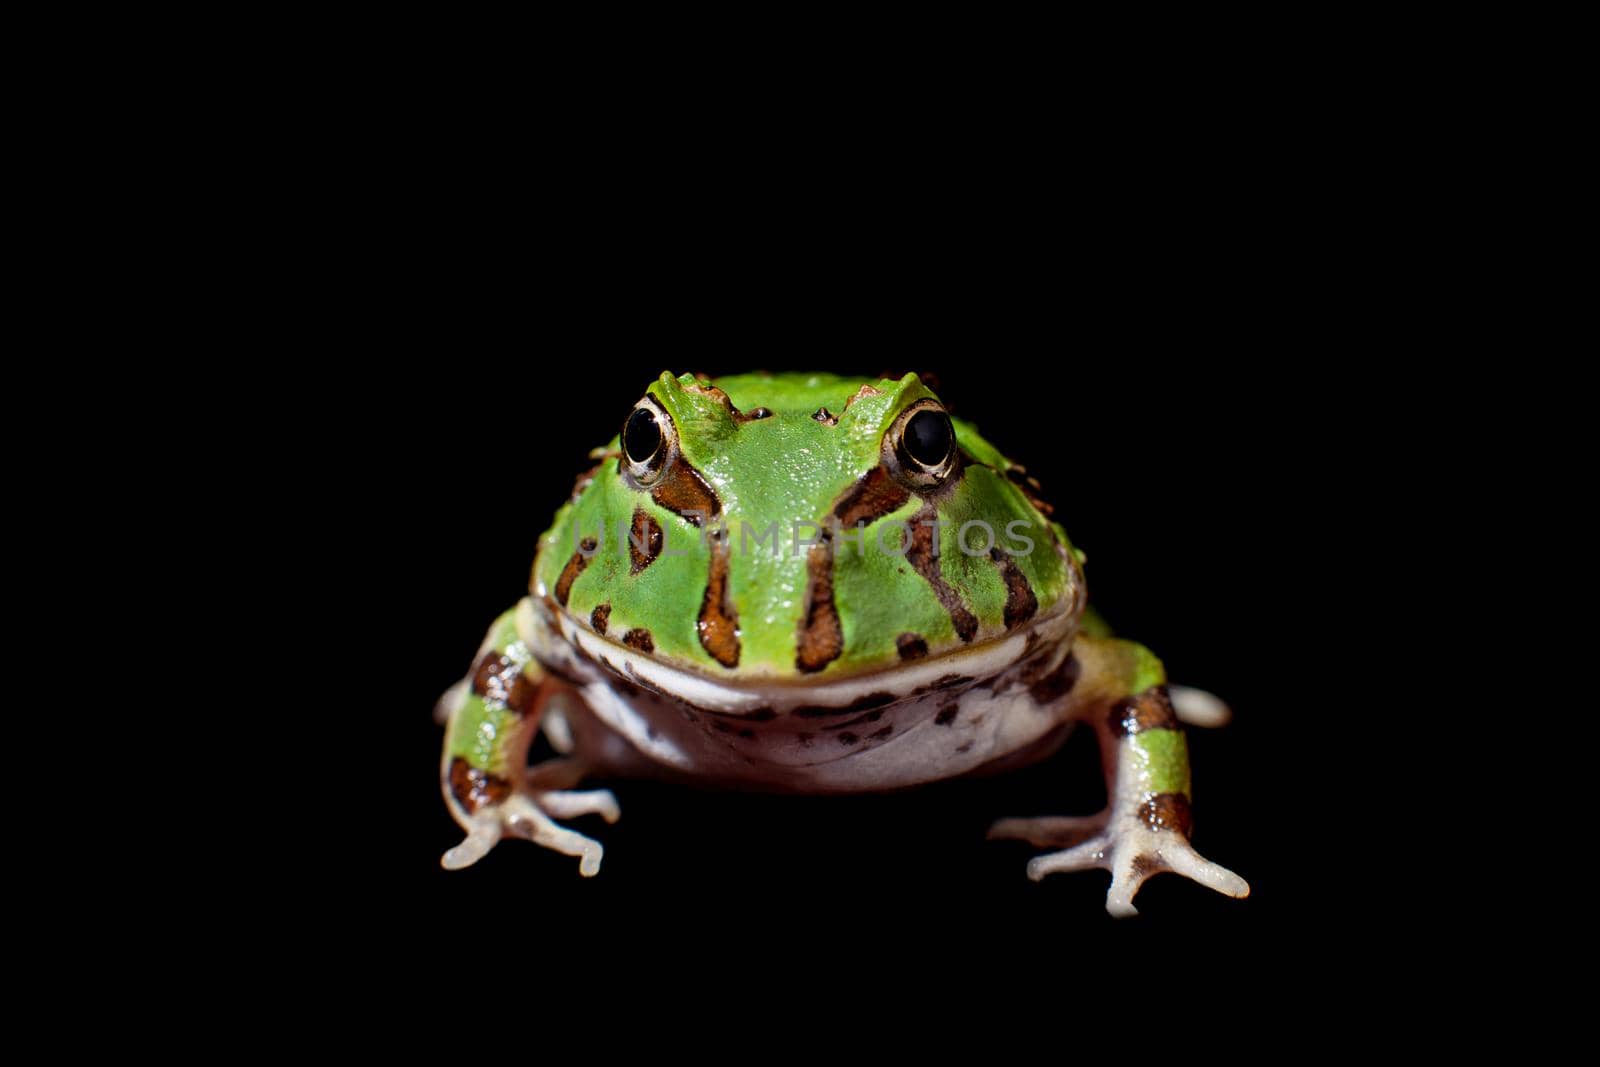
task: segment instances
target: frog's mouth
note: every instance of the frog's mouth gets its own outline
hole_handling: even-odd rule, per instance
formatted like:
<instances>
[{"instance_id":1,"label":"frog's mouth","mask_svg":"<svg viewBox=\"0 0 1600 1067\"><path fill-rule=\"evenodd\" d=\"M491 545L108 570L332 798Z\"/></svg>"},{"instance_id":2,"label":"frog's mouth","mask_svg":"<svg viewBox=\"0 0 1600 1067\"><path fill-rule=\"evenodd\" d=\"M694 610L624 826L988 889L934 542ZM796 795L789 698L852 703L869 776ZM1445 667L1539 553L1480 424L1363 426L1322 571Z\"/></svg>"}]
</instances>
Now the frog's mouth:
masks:
<instances>
[{"instance_id":1,"label":"frog's mouth","mask_svg":"<svg viewBox=\"0 0 1600 1067\"><path fill-rule=\"evenodd\" d=\"M1017 629L936 655L830 678L743 676L719 678L660 659L598 633L555 605L526 599L519 610L518 627L544 661L559 672L583 674L597 667L624 683L676 700L695 710L762 721L790 715L823 718L887 706L915 696L981 686L1008 675L1024 682L1057 666L1076 631L1080 612L1078 602L1070 598Z\"/></svg>"}]
</instances>

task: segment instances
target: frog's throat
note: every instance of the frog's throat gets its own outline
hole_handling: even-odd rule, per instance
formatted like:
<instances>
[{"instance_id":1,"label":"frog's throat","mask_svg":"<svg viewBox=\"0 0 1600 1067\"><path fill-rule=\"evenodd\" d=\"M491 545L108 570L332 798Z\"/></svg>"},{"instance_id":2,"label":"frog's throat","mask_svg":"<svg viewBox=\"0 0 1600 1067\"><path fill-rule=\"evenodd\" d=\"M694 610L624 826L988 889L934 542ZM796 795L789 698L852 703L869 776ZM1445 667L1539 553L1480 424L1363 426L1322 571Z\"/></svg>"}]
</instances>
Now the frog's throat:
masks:
<instances>
[{"instance_id":1,"label":"frog's throat","mask_svg":"<svg viewBox=\"0 0 1600 1067\"><path fill-rule=\"evenodd\" d=\"M813 677L775 678L755 676L721 679L666 663L594 632L556 605L526 597L517 608L517 626L524 640L541 660L558 671L581 675L596 665L628 682L719 714L762 718L789 713L797 708L843 710L885 704L914 694L984 682L1001 675L1031 653L1068 644L1076 633L1081 604L1072 598L1014 631L946 652L876 670L827 679Z\"/></svg>"}]
</instances>

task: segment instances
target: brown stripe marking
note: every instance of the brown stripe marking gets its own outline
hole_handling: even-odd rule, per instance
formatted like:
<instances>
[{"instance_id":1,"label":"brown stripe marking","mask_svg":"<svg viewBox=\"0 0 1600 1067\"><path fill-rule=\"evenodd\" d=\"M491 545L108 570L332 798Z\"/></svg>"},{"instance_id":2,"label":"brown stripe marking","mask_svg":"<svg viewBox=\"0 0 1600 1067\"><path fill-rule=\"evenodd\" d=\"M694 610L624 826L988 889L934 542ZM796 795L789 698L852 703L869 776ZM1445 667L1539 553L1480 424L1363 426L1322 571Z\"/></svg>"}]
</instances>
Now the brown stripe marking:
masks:
<instances>
[{"instance_id":1,"label":"brown stripe marking","mask_svg":"<svg viewBox=\"0 0 1600 1067\"><path fill-rule=\"evenodd\" d=\"M959 712L959 702L953 702L940 709L934 720L937 725L949 726L955 719Z\"/></svg>"},{"instance_id":2,"label":"brown stripe marking","mask_svg":"<svg viewBox=\"0 0 1600 1067\"><path fill-rule=\"evenodd\" d=\"M662 549L664 537L662 526L641 507L636 507L633 513L629 544L630 550L630 575L637 575L656 560Z\"/></svg>"},{"instance_id":3,"label":"brown stripe marking","mask_svg":"<svg viewBox=\"0 0 1600 1067\"><path fill-rule=\"evenodd\" d=\"M591 625L597 633L604 635L606 632L611 611L611 606L608 601L597 606L591 614Z\"/></svg>"},{"instance_id":4,"label":"brown stripe marking","mask_svg":"<svg viewBox=\"0 0 1600 1067\"><path fill-rule=\"evenodd\" d=\"M511 785L507 780L471 766L464 757L456 757L451 764L449 774L449 786L452 795L470 815L485 806L503 803L511 794Z\"/></svg>"},{"instance_id":5,"label":"brown stripe marking","mask_svg":"<svg viewBox=\"0 0 1600 1067\"><path fill-rule=\"evenodd\" d=\"M697 527L709 518L720 514L720 503L702 476L681 457L671 464L661 483L651 490L651 497L659 505L681 516Z\"/></svg>"},{"instance_id":6,"label":"brown stripe marking","mask_svg":"<svg viewBox=\"0 0 1600 1067\"><path fill-rule=\"evenodd\" d=\"M991 558L999 568L1007 590L1007 597L1003 614L1005 628L1009 631L1029 619L1036 613L1038 606L1036 595L1012 556L995 547L990 552Z\"/></svg>"},{"instance_id":7,"label":"brown stripe marking","mask_svg":"<svg viewBox=\"0 0 1600 1067\"><path fill-rule=\"evenodd\" d=\"M554 592L555 597L562 607L567 605L572 585L587 566L590 556L597 550L597 542L595 538L587 537L580 542L580 549L573 554L564 567L558 579Z\"/></svg>"},{"instance_id":8,"label":"brown stripe marking","mask_svg":"<svg viewBox=\"0 0 1600 1067\"><path fill-rule=\"evenodd\" d=\"M831 529L825 529L808 553L808 582L805 611L797 644L797 666L804 672L819 671L843 652L842 629L833 595L834 536ZM841 527L854 529L878 521L903 506L910 498L909 492L880 464L867 472L842 495L830 514L830 519Z\"/></svg>"},{"instance_id":9,"label":"brown stripe marking","mask_svg":"<svg viewBox=\"0 0 1600 1067\"><path fill-rule=\"evenodd\" d=\"M707 585L697 623L700 642L709 655L724 667L731 669L738 665L741 650L737 614L732 604L729 589L729 550L725 533L719 529L712 532L711 555Z\"/></svg>"},{"instance_id":10,"label":"brown stripe marking","mask_svg":"<svg viewBox=\"0 0 1600 1067\"><path fill-rule=\"evenodd\" d=\"M652 635L649 630L640 628L629 630L622 639L624 644L641 652L650 653L654 651L654 644Z\"/></svg>"},{"instance_id":11,"label":"brown stripe marking","mask_svg":"<svg viewBox=\"0 0 1600 1067\"><path fill-rule=\"evenodd\" d=\"M1113 705L1108 716L1108 724L1113 735L1120 737L1139 734L1152 729L1177 729L1179 724L1165 686L1154 686L1135 696L1123 698Z\"/></svg>"},{"instance_id":12,"label":"brown stripe marking","mask_svg":"<svg viewBox=\"0 0 1600 1067\"><path fill-rule=\"evenodd\" d=\"M933 542L938 514L933 503L926 503L911 520L911 545L907 557L917 571L931 586L945 611L950 615L954 629L963 642L972 642L979 625L976 616L966 607L957 591L951 587L942 574L939 559L933 552Z\"/></svg>"},{"instance_id":13,"label":"brown stripe marking","mask_svg":"<svg viewBox=\"0 0 1600 1067\"><path fill-rule=\"evenodd\" d=\"M799 670L810 673L820 671L843 652L842 626L834 600L833 589L833 559L831 535L825 530L820 542L808 551L808 580L804 613L798 639L796 663Z\"/></svg>"},{"instance_id":14,"label":"brown stripe marking","mask_svg":"<svg viewBox=\"0 0 1600 1067\"><path fill-rule=\"evenodd\" d=\"M896 640L897 649L902 660L915 660L928 656L928 643L919 635L912 633L901 633Z\"/></svg>"},{"instance_id":15,"label":"brown stripe marking","mask_svg":"<svg viewBox=\"0 0 1600 1067\"><path fill-rule=\"evenodd\" d=\"M1169 830L1188 838L1192 832L1193 822L1191 805L1188 797L1181 793L1162 793L1147 797L1141 809L1141 818L1150 829Z\"/></svg>"},{"instance_id":16,"label":"brown stripe marking","mask_svg":"<svg viewBox=\"0 0 1600 1067\"><path fill-rule=\"evenodd\" d=\"M539 685L525 675L519 663L493 650L484 655L475 669L472 686L473 692L486 701L502 705L519 715L526 715L531 710Z\"/></svg>"},{"instance_id":17,"label":"brown stripe marking","mask_svg":"<svg viewBox=\"0 0 1600 1067\"><path fill-rule=\"evenodd\" d=\"M833 510L833 516L840 526L852 529L860 525L873 523L896 511L910 499L909 491L896 480L883 465L879 464L862 476L841 498Z\"/></svg>"}]
</instances>

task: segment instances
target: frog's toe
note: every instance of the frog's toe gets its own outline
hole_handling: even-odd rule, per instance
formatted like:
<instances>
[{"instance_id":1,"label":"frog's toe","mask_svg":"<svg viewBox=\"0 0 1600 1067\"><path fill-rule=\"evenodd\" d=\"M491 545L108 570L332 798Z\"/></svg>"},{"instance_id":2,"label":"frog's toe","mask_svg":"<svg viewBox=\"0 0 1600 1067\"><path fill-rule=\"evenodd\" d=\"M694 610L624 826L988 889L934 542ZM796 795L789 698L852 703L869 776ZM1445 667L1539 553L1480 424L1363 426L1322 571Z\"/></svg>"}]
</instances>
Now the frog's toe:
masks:
<instances>
[{"instance_id":1,"label":"frog's toe","mask_svg":"<svg viewBox=\"0 0 1600 1067\"><path fill-rule=\"evenodd\" d=\"M1028 863L1027 872L1029 878L1037 882L1050 874L1073 871L1108 868L1109 864L1108 858L1112 849L1112 842L1106 836L1096 836L1088 841L1071 848L1036 857Z\"/></svg>"},{"instance_id":2,"label":"frog's toe","mask_svg":"<svg viewBox=\"0 0 1600 1067\"><path fill-rule=\"evenodd\" d=\"M1226 896L1241 899L1249 896L1250 887L1244 879L1232 871L1201 856L1185 843L1166 857L1169 869Z\"/></svg>"},{"instance_id":3,"label":"frog's toe","mask_svg":"<svg viewBox=\"0 0 1600 1067\"><path fill-rule=\"evenodd\" d=\"M538 795L538 804L548 815L559 819L574 818L582 815L597 814L609 824L615 824L620 817L620 808L613 794L609 790L577 791L548 791Z\"/></svg>"},{"instance_id":4,"label":"frog's toe","mask_svg":"<svg viewBox=\"0 0 1600 1067\"><path fill-rule=\"evenodd\" d=\"M441 866L452 871L477 863L507 834L580 859L579 873L588 878L598 873L603 856L603 845L587 836L558 825L553 819L595 814L613 824L621 816L617 801L610 791L518 790L500 803L486 807L466 817L463 824L468 831L465 840L441 856Z\"/></svg>"},{"instance_id":5,"label":"frog's toe","mask_svg":"<svg viewBox=\"0 0 1600 1067\"><path fill-rule=\"evenodd\" d=\"M1102 832L1109 821L1107 812L1092 816L1056 817L1050 816L1001 819L992 824L987 833L988 840L1023 840L1040 847L1063 848L1079 843Z\"/></svg>"},{"instance_id":6,"label":"frog's toe","mask_svg":"<svg viewBox=\"0 0 1600 1067\"><path fill-rule=\"evenodd\" d=\"M458 845L446 851L441 858L441 865L447 870L458 870L471 866L486 856L499 841L502 835L502 826L498 814L492 810L484 810L472 816L465 839Z\"/></svg>"}]
</instances>

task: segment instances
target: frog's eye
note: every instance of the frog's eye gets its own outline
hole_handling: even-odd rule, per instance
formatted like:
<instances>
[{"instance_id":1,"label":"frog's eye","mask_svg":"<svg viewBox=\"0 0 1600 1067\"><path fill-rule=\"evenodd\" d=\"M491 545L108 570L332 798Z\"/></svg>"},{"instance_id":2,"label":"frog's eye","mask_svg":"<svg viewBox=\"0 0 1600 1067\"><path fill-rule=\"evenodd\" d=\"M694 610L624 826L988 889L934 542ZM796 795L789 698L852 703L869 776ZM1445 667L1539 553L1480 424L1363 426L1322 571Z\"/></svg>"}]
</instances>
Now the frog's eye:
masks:
<instances>
[{"instance_id":1,"label":"frog's eye","mask_svg":"<svg viewBox=\"0 0 1600 1067\"><path fill-rule=\"evenodd\" d=\"M954 470L956 453L954 432L948 415L938 401L926 399L913 404L897 418L885 438L885 452L892 470L913 489L929 489L941 483Z\"/></svg>"},{"instance_id":2,"label":"frog's eye","mask_svg":"<svg viewBox=\"0 0 1600 1067\"><path fill-rule=\"evenodd\" d=\"M638 485L649 485L658 479L676 449L675 433L670 418L653 400L647 397L634 408L625 422L621 436L622 447L629 474Z\"/></svg>"}]
</instances>

